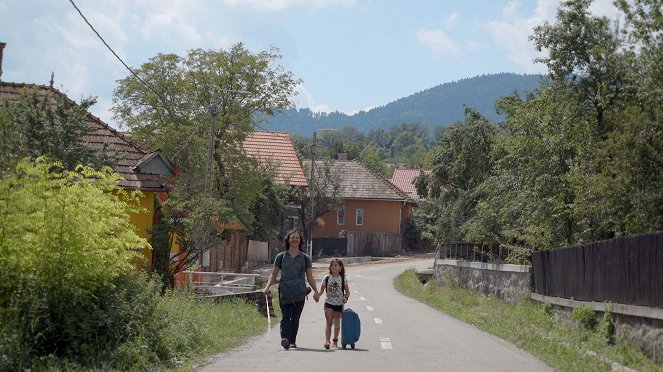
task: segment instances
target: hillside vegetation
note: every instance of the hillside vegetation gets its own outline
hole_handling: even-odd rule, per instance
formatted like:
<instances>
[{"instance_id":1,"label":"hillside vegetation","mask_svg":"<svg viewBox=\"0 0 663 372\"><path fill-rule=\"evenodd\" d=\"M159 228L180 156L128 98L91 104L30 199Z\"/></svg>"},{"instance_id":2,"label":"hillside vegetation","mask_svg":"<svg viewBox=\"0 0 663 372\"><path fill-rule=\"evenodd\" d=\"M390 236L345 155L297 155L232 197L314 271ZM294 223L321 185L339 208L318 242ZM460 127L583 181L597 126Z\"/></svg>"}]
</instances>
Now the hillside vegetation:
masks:
<instances>
[{"instance_id":1,"label":"hillside vegetation","mask_svg":"<svg viewBox=\"0 0 663 372\"><path fill-rule=\"evenodd\" d=\"M499 73L501 74L483 75L442 84L376 108L351 115L339 112L328 113L314 113L309 108L285 110L273 117L268 118L262 127L268 130L281 131L310 136L315 129L353 127L361 131L368 131L379 128L388 129L392 126L407 123L415 123L425 127L445 126L464 120L464 105L472 107L491 120L501 120L495 109L495 103L498 99L515 91L521 94L532 91L540 85L542 76L538 75L523 75L511 73Z\"/></svg>"}]
</instances>

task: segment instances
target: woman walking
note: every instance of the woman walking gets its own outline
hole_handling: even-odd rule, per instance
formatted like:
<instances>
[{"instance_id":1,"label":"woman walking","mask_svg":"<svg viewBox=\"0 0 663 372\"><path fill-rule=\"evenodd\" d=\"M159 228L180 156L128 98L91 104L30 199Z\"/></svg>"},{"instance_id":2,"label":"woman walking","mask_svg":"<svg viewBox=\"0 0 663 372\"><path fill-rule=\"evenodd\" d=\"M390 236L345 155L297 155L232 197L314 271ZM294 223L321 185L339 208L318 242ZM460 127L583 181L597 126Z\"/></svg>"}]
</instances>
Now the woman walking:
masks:
<instances>
[{"instance_id":1,"label":"woman walking","mask_svg":"<svg viewBox=\"0 0 663 372\"><path fill-rule=\"evenodd\" d=\"M294 229L287 233L284 239L284 251L277 254L272 272L262 293L268 296L272 284L276 282L277 274L281 273L279 289L279 297L282 316L280 324L281 346L286 350L297 347L296 342L300 319L305 302L306 292L302 293L297 289L291 289L303 285L305 290L305 283L301 283L305 277L314 292L314 299L318 302L318 290L312 272L311 258L300 250L303 239L301 234L298 230Z\"/></svg>"}]
</instances>

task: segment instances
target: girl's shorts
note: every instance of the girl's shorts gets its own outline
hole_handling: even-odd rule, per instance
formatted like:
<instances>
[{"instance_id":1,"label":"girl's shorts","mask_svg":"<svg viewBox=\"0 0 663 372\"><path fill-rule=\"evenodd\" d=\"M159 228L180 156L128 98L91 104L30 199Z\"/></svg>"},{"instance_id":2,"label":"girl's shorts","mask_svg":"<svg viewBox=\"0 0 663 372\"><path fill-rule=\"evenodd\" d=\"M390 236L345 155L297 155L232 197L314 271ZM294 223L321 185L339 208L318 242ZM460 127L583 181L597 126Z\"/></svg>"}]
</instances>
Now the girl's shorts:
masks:
<instances>
[{"instance_id":1,"label":"girl's shorts","mask_svg":"<svg viewBox=\"0 0 663 372\"><path fill-rule=\"evenodd\" d=\"M342 312L343 310L343 305L332 305L325 302L324 304L324 308L327 309L327 308L331 309L336 312Z\"/></svg>"}]
</instances>

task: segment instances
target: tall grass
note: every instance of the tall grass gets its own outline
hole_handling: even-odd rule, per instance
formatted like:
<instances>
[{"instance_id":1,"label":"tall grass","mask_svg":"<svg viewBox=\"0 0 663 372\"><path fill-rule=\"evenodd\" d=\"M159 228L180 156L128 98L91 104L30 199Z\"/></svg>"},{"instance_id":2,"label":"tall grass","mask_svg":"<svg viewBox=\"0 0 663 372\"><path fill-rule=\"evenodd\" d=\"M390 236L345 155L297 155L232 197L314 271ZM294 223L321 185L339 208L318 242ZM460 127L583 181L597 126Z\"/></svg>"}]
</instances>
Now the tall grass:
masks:
<instances>
[{"instance_id":1,"label":"tall grass","mask_svg":"<svg viewBox=\"0 0 663 372\"><path fill-rule=\"evenodd\" d=\"M470 290L452 286L441 288L431 282L424 286L420 283L414 270L410 269L395 279L395 286L399 291L476 327L510 342L520 348L529 352L557 370L570 371L611 371L611 361L642 371L662 371L663 369L655 364L635 346L627 340L617 339L612 346L601 331L603 325L596 330L588 329L570 324L557 323L554 315L549 306L526 300L513 306L494 298L481 296Z\"/></svg>"},{"instance_id":2,"label":"tall grass","mask_svg":"<svg viewBox=\"0 0 663 372\"><path fill-rule=\"evenodd\" d=\"M160 294L160 282L155 278L149 278L146 274L136 272L131 275L117 280L114 286L80 298L62 297L58 300L41 302L32 297L28 298L36 307L26 316L24 309L5 309L0 315L2 322L0 338L0 370L158 370L186 366L211 354L222 352L240 344L250 337L263 332L266 321L255 305L241 300L230 300L219 303L207 300L196 300L191 293L175 290ZM25 333L25 322L30 322L31 333Z\"/></svg>"}]
</instances>

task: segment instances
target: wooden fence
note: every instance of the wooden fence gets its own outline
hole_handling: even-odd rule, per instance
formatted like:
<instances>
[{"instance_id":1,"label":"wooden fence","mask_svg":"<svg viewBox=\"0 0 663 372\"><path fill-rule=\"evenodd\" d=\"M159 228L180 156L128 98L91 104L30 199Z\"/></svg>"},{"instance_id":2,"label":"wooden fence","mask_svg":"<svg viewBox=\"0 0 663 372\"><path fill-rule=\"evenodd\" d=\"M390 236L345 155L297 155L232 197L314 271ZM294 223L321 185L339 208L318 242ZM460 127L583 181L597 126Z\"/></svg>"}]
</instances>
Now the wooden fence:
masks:
<instances>
[{"instance_id":1,"label":"wooden fence","mask_svg":"<svg viewBox=\"0 0 663 372\"><path fill-rule=\"evenodd\" d=\"M354 232L347 232L347 256L351 257L366 256L375 256L379 257L390 256L401 253L402 236L398 235L388 235L384 233Z\"/></svg>"},{"instance_id":2,"label":"wooden fence","mask_svg":"<svg viewBox=\"0 0 663 372\"><path fill-rule=\"evenodd\" d=\"M535 293L545 296L567 298L582 301L611 302L633 305L663 308L663 232L620 238L542 252L532 252L532 269Z\"/></svg>"},{"instance_id":3,"label":"wooden fence","mask_svg":"<svg viewBox=\"0 0 663 372\"><path fill-rule=\"evenodd\" d=\"M347 256L347 238L338 238L325 237L321 238L313 238L313 254L315 258L321 255L331 257L336 257Z\"/></svg>"}]
</instances>

